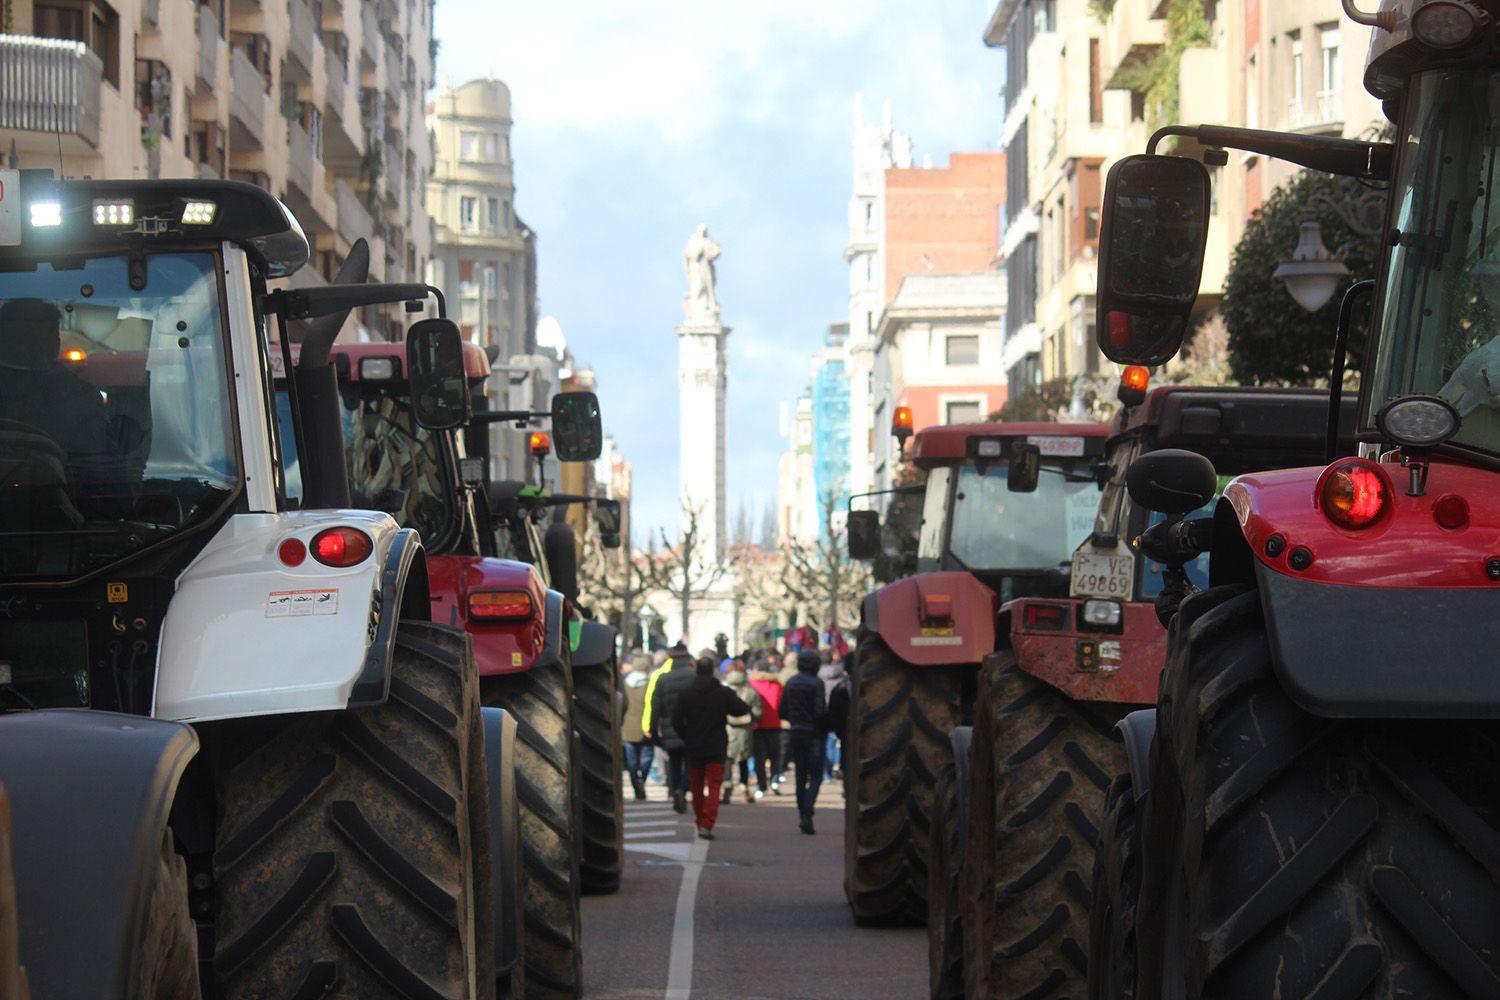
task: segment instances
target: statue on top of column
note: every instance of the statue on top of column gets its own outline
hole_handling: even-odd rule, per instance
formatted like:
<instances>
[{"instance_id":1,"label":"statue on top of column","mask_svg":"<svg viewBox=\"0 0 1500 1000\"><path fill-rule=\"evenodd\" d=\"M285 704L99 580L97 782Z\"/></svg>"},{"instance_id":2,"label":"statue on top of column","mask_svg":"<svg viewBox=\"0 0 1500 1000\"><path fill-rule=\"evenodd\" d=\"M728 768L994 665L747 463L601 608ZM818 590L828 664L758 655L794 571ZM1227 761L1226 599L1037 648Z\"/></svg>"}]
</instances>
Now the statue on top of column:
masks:
<instances>
[{"instance_id":1,"label":"statue on top of column","mask_svg":"<svg viewBox=\"0 0 1500 1000\"><path fill-rule=\"evenodd\" d=\"M721 254L721 248L708 234L706 224L700 224L695 232L689 239L685 248L684 259L689 291L684 297L684 308L687 322L719 322L720 307L716 297L716 270L714 262Z\"/></svg>"}]
</instances>

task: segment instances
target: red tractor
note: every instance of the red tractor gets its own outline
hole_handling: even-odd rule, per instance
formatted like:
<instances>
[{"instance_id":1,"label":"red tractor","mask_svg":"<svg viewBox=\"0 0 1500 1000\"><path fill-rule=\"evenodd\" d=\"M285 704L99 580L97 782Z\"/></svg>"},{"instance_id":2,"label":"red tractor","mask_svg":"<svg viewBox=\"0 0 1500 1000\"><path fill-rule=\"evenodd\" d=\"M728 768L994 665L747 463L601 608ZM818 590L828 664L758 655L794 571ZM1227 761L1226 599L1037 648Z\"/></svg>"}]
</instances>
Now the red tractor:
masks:
<instances>
[{"instance_id":1,"label":"red tractor","mask_svg":"<svg viewBox=\"0 0 1500 1000\"><path fill-rule=\"evenodd\" d=\"M1124 752L1114 726L1131 707L1154 704L1167 636L1156 607L1174 600L1181 579L1130 543L1161 517L1132 503L1125 490L1126 470L1138 456L1166 448L1184 448L1208 457L1228 475L1317 461L1323 456L1326 394L1317 390L1167 386L1147 391L1145 369L1127 370L1120 391L1123 407L1106 444L1091 531L1074 552L1068 595L1021 597L1000 608L999 649L983 661L971 730L961 726L952 736L956 765L939 775L928 854L930 971L933 997L961 997L967 995L1020 996L1048 981L1082 988L1086 972L1072 959L1086 950L1090 912L1087 886L1093 869L1095 831L1104 814L1108 776L1124 768ZM1343 412L1341 448L1352 453L1353 400ZM1207 586L1206 564L1184 568L1193 583Z\"/></svg>"},{"instance_id":2,"label":"red tractor","mask_svg":"<svg viewBox=\"0 0 1500 1000\"><path fill-rule=\"evenodd\" d=\"M1216 472L1202 455L1164 450L1137 459L1127 477L1133 502L1168 516L1140 541L1179 565L1207 551L1210 587L1183 600L1172 622L1157 707L1124 725L1129 766L1117 775L1099 847L1090 967L1094 997L1500 997L1500 800L1495 781L1500 689L1494 651L1500 643L1500 400L1487 371L1500 360L1500 201L1493 185L1500 152L1500 76L1495 3L1388 1L1377 15L1344 9L1374 31L1365 80L1395 126L1394 143L1375 143L1214 127L1168 127L1154 136L1188 135L1220 164L1228 147L1288 159L1310 168L1389 184L1385 249L1375 281L1354 284L1342 301L1330 385L1342 387L1345 338L1362 292L1374 291L1358 404L1360 453L1313 467L1241 476L1227 485L1210 518L1184 519L1216 490ZM1098 295L1100 346L1115 361L1155 365L1175 355L1189 326L1206 242L1210 179L1202 163L1179 155L1125 157L1111 168L1105 194Z\"/></svg>"},{"instance_id":3,"label":"red tractor","mask_svg":"<svg viewBox=\"0 0 1500 1000\"><path fill-rule=\"evenodd\" d=\"M993 423L930 427L915 434L912 462L927 474L915 575L888 584L866 597L851 679L851 700L844 758L846 775L845 892L856 922L863 924L922 923L927 916L929 818L937 775L952 758L950 732L970 720L981 660L996 649L998 606L1022 596L1068 596L1067 557L1092 528L1097 491L1096 473L1108 430L1101 424ZM863 559L879 555L879 520L874 510L850 512L850 555Z\"/></svg>"},{"instance_id":4,"label":"red tractor","mask_svg":"<svg viewBox=\"0 0 1500 1000\"><path fill-rule=\"evenodd\" d=\"M432 620L462 628L472 637L482 704L506 709L516 720L515 776L519 816L521 872L515 891L524 913L522 954L501 956L500 967L512 966L511 994L533 996L575 997L581 993L580 910L582 836L580 743L609 737L588 732L584 713L574 713L580 667L573 657L581 639L613 660L613 629L581 618L565 594L549 587L544 568L508 557L509 526L498 526L490 511L480 462L466 455L464 432L430 432L415 421L403 343L335 344L331 359L337 375L350 493L355 506L388 511L401 526L418 529L426 546ZM600 434L597 401L590 392L556 396L552 413L566 460L585 460L598 453ZM284 380L279 380L288 491L297 496L301 481ZM463 364L472 391L491 375L485 351L464 341ZM546 414L475 414L470 422L540 418ZM280 352L273 352L272 367L279 373ZM612 696L614 677L608 677L607 696Z\"/></svg>"}]
</instances>

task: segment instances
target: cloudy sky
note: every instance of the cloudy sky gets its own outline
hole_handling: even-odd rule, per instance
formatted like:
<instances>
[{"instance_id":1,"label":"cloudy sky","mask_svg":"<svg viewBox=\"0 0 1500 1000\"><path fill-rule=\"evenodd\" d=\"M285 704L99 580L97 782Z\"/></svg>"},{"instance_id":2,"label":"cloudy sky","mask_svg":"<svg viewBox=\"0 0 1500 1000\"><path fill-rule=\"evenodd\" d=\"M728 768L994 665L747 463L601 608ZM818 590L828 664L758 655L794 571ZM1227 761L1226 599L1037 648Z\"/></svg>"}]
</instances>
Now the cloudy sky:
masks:
<instances>
[{"instance_id":1,"label":"cloudy sky","mask_svg":"<svg viewBox=\"0 0 1500 1000\"><path fill-rule=\"evenodd\" d=\"M808 360L829 322L846 318L848 277L843 253L852 165L850 142L855 94L862 92L872 120L890 100L897 128L912 136L918 160L926 153L940 166L949 151L994 149L999 130L1003 57L980 40L995 0L573 0L551 3L440 0L436 8L440 81L495 75L512 89L518 213L538 232L541 310L559 321L575 356L596 368L606 428L634 464L637 544L648 526L677 527L677 325L682 321L683 244L701 221L721 245L718 291L729 336L729 522L742 505L759 515L775 501L781 401L794 399L808 382Z\"/></svg>"}]
</instances>

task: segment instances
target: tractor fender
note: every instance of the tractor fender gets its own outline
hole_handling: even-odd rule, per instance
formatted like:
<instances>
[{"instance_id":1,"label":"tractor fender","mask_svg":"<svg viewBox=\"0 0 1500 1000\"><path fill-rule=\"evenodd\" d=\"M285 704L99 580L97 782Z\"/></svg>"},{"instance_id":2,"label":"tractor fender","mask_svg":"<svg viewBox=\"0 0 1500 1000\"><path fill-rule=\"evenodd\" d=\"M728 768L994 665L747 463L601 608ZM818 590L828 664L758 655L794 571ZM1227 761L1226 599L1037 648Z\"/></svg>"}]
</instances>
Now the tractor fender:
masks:
<instances>
[{"instance_id":1,"label":"tractor fender","mask_svg":"<svg viewBox=\"0 0 1500 1000\"><path fill-rule=\"evenodd\" d=\"M1149 790L1150 780L1150 757L1157 724L1157 708L1133 711L1128 714L1116 725L1122 736L1136 804L1143 802Z\"/></svg>"},{"instance_id":2,"label":"tractor fender","mask_svg":"<svg viewBox=\"0 0 1500 1000\"><path fill-rule=\"evenodd\" d=\"M489 792L493 899L495 918L495 954L497 975L507 975L518 959L518 944L522 930L516 923L521 910L519 876L514 862L520 855L520 836L514 769L514 747L517 725L514 717L503 709L488 707L482 709Z\"/></svg>"},{"instance_id":3,"label":"tractor fender","mask_svg":"<svg viewBox=\"0 0 1500 1000\"><path fill-rule=\"evenodd\" d=\"M967 572L944 571L920 574L890 583L866 597L863 615L863 628L878 635L900 659L918 666L976 663L995 649L997 601L995 593ZM923 620L924 606L932 611L939 602L948 608L948 621Z\"/></svg>"},{"instance_id":4,"label":"tractor fender","mask_svg":"<svg viewBox=\"0 0 1500 1000\"><path fill-rule=\"evenodd\" d=\"M428 556L433 620L465 629L472 636L476 666L481 677L527 670L542 652L546 638L546 588L536 567L520 561L491 557L444 554ZM530 618L523 621L496 621L474 618L469 615L469 601L472 594L484 591L524 591L530 595L534 610Z\"/></svg>"},{"instance_id":5,"label":"tractor fender","mask_svg":"<svg viewBox=\"0 0 1500 1000\"><path fill-rule=\"evenodd\" d=\"M193 722L299 712L338 710L384 702L397 623L402 617L431 620L425 558L419 537L413 529L400 529L389 515L380 512L336 510L233 515L176 580L176 589L163 622L156 666L153 717ZM348 568L325 566L309 554L290 566L277 553L288 540L308 546L319 532L332 527L356 528L372 540L372 554Z\"/></svg>"},{"instance_id":6,"label":"tractor fender","mask_svg":"<svg viewBox=\"0 0 1500 1000\"><path fill-rule=\"evenodd\" d=\"M572 664L573 668L596 666L607 663L615 654L616 630L610 625L595 620L582 620L579 640L572 652Z\"/></svg>"},{"instance_id":7,"label":"tractor fender","mask_svg":"<svg viewBox=\"0 0 1500 1000\"><path fill-rule=\"evenodd\" d=\"M545 665L557 662L570 663L571 647L568 626L568 607L566 599L559 591L549 589L546 593L545 608L545 618L546 628L544 644L535 661L536 665Z\"/></svg>"},{"instance_id":8,"label":"tractor fender","mask_svg":"<svg viewBox=\"0 0 1500 1000\"><path fill-rule=\"evenodd\" d=\"M147 891L160 857L170 809L183 771L200 746L196 733L187 725L107 712L73 709L53 709L0 716L0 784L5 785L12 813L12 854L20 927L20 955L37 1000L124 1000L132 982L147 914Z\"/></svg>"},{"instance_id":9,"label":"tractor fender","mask_svg":"<svg viewBox=\"0 0 1500 1000\"><path fill-rule=\"evenodd\" d=\"M1298 706L1321 717L1500 719L1500 676L1493 668L1493 650L1500 646L1500 617L1493 614L1498 588L1487 572L1500 532L1500 505L1481 501L1495 491L1495 472L1433 460L1423 497L1406 496L1406 470L1388 462L1379 466L1389 479L1384 512L1375 523L1359 531L1341 528L1324 515L1315 499L1322 469L1296 469L1242 476L1229 483L1215 515L1210 582L1256 586L1260 593L1272 666L1279 681ZM1469 497L1468 525L1456 531L1438 525L1433 509L1440 497Z\"/></svg>"}]
</instances>

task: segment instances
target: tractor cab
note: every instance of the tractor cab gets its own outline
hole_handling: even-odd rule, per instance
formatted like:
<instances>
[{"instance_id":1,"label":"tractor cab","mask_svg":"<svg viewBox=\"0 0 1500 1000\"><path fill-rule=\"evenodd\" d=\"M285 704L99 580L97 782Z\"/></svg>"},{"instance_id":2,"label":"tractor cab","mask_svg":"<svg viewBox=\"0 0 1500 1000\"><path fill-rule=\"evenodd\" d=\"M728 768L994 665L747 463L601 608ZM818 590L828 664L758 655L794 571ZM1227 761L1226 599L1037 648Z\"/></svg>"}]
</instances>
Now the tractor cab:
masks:
<instances>
[{"instance_id":1,"label":"tractor cab","mask_svg":"<svg viewBox=\"0 0 1500 1000\"><path fill-rule=\"evenodd\" d=\"M1023 596L1066 593L1066 555L1091 531L1098 494L1097 468L1103 456L1107 427L1097 424L997 423L930 427L916 434L912 449L912 462L927 473L917 548L917 572L954 571L969 573L994 592L1001 603Z\"/></svg>"}]
</instances>

